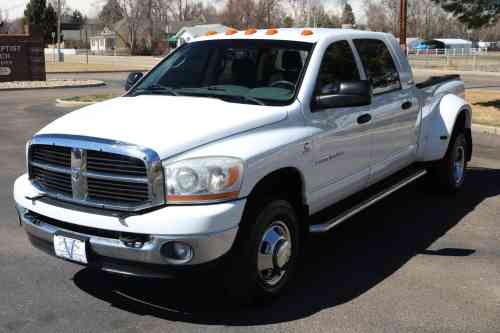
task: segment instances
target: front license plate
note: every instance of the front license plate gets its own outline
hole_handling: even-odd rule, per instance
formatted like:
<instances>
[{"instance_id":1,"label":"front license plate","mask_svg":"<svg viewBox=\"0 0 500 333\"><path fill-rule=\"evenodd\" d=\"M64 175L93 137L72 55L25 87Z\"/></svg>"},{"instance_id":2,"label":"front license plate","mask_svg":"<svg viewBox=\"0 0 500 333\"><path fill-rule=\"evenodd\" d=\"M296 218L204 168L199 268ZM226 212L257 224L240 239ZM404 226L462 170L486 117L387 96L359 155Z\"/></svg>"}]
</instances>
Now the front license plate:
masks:
<instances>
[{"instance_id":1,"label":"front license plate","mask_svg":"<svg viewBox=\"0 0 500 333\"><path fill-rule=\"evenodd\" d=\"M88 263L87 258L86 245L86 241L56 234L53 239L55 254L59 257L73 261L86 264Z\"/></svg>"}]
</instances>

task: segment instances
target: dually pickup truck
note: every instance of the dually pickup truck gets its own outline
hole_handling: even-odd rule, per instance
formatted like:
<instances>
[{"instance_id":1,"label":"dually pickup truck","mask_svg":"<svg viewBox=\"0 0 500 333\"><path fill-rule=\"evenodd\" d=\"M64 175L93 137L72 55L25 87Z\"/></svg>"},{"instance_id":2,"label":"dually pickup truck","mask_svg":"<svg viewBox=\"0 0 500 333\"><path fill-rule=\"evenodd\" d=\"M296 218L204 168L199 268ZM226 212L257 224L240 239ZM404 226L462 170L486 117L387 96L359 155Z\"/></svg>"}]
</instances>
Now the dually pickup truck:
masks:
<instances>
[{"instance_id":1,"label":"dually pickup truck","mask_svg":"<svg viewBox=\"0 0 500 333\"><path fill-rule=\"evenodd\" d=\"M223 33L210 33L178 48L146 74L133 73L128 77L124 96L82 108L59 118L36 133L26 145L26 173L17 179L14 186L14 196L20 221L34 246L54 256L109 272L134 276L171 277L213 269L222 273L229 294L247 302L271 298L281 293L290 282L309 233L325 232L406 185L424 176L433 188L442 192L455 192L463 186L467 164L472 154L471 107L464 99L464 85L458 76L433 77L416 85L410 67L395 38L384 33L334 29L278 29L237 31L230 29Z\"/></svg>"}]
</instances>

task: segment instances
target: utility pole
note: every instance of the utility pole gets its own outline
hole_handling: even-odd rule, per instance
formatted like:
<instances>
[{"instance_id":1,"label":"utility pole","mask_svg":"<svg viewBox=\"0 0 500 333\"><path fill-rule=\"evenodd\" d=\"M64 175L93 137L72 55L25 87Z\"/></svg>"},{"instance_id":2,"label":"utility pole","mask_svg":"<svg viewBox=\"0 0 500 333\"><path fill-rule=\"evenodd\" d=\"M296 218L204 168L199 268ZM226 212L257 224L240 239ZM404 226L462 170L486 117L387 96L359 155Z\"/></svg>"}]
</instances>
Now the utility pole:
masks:
<instances>
[{"instance_id":1,"label":"utility pole","mask_svg":"<svg viewBox=\"0 0 500 333\"><path fill-rule=\"evenodd\" d=\"M407 1L405 0L400 0L400 39L400 45L403 51L406 53L407 47L406 43L407 35Z\"/></svg>"},{"instance_id":2,"label":"utility pole","mask_svg":"<svg viewBox=\"0 0 500 333\"><path fill-rule=\"evenodd\" d=\"M57 3L57 41L58 57L58 61L60 62L62 57L61 56L61 51L60 47L61 39L60 41L61 29L61 0L58 0Z\"/></svg>"}]
</instances>

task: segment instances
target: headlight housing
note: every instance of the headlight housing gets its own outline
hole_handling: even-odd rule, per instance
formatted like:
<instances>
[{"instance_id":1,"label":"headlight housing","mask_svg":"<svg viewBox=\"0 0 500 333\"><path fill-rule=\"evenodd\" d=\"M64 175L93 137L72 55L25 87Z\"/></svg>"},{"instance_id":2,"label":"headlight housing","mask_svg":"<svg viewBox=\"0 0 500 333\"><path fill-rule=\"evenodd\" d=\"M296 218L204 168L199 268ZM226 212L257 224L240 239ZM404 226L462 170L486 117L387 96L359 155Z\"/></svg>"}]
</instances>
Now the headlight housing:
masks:
<instances>
[{"instance_id":1,"label":"headlight housing","mask_svg":"<svg viewBox=\"0 0 500 333\"><path fill-rule=\"evenodd\" d=\"M171 163L164 161L163 166L165 174L165 179L166 197L167 203L197 203L218 202L233 199L238 197L242 183L243 171L243 161L237 158L229 157L204 157L200 158L194 158Z\"/></svg>"}]
</instances>

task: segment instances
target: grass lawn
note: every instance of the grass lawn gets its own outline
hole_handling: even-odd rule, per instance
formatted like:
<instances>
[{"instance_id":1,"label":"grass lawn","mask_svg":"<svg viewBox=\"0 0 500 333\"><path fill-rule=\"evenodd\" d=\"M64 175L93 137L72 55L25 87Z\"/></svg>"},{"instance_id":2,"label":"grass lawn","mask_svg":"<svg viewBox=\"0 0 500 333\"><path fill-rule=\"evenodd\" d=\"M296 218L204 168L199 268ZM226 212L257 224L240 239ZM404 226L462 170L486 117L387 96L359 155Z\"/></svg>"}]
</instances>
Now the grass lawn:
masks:
<instances>
[{"instance_id":1,"label":"grass lawn","mask_svg":"<svg viewBox=\"0 0 500 333\"><path fill-rule=\"evenodd\" d=\"M95 103L104 101L119 96L115 94L97 94L95 95L77 96L62 98L60 100L72 102L91 103Z\"/></svg>"},{"instance_id":2,"label":"grass lawn","mask_svg":"<svg viewBox=\"0 0 500 333\"><path fill-rule=\"evenodd\" d=\"M473 111L472 113L473 115L472 119L473 123L500 127L500 91L470 90L466 92L466 100L471 104Z\"/></svg>"}]
</instances>

